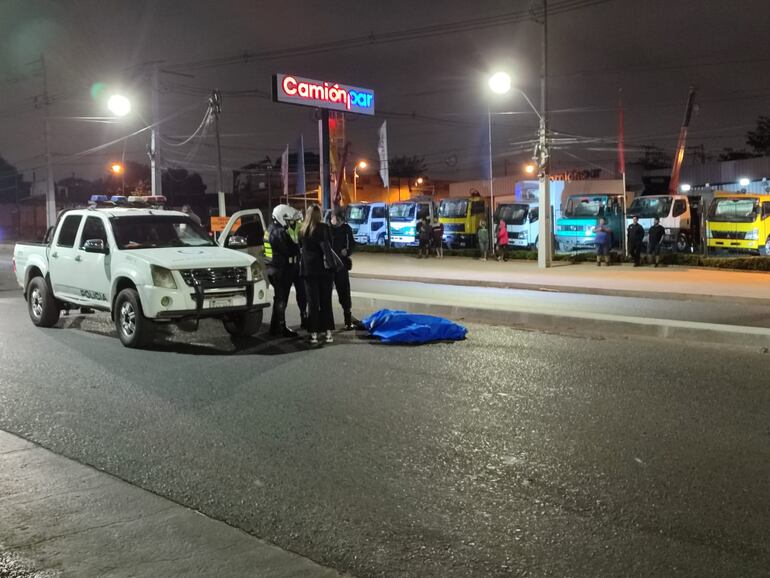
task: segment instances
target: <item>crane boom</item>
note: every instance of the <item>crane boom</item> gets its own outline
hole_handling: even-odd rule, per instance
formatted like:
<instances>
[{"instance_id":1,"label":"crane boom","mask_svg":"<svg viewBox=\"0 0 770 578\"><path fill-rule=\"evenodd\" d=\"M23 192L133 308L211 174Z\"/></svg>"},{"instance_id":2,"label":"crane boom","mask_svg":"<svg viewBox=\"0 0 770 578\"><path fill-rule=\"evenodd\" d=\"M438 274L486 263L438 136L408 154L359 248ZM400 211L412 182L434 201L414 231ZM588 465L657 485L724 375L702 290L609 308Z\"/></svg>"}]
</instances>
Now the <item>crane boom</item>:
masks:
<instances>
[{"instance_id":1,"label":"crane boom","mask_svg":"<svg viewBox=\"0 0 770 578\"><path fill-rule=\"evenodd\" d=\"M679 186L681 169L684 159L686 148L686 144L687 134L694 106L695 96L696 92L694 87L690 87L683 123L681 127L669 185L669 194L677 194L679 191Z\"/></svg>"}]
</instances>

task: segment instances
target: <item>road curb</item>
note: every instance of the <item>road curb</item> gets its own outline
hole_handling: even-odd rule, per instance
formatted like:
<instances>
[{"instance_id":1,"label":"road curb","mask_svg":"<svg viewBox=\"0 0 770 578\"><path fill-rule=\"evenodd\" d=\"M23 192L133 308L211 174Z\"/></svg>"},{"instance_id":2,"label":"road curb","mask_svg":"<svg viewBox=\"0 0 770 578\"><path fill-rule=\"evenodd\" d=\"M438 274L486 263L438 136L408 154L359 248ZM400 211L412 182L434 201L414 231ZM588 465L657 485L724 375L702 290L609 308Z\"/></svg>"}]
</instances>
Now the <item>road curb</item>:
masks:
<instances>
[{"instance_id":1,"label":"road curb","mask_svg":"<svg viewBox=\"0 0 770 578\"><path fill-rule=\"evenodd\" d=\"M554 285L519 282L483 281L472 279L434 278L427 278L408 276L350 273L353 278L432 284L520 290L569 293L606 296L689 301L720 302L761 305L770 305L770 298L761 298L667 292L643 291L576 286Z\"/></svg>"},{"instance_id":2,"label":"road curb","mask_svg":"<svg viewBox=\"0 0 770 578\"><path fill-rule=\"evenodd\" d=\"M65 457L12 433L0 429L0 554L25 561L23 565L53 572L49 576L102 576L106 567L111 569L110 575L130 576L244 576L335 578L346 576L300 555L272 545L237 528L102 471Z\"/></svg>"},{"instance_id":3,"label":"road curb","mask_svg":"<svg viewBox=\"0 0 770 578\"><path fill-rule=\"evenodd\" d=\"M764 328L648 318L638 318L618 315L577 313L567 315L562 313L557 314L541 311L472 307L447 303L434 303L418 298L399 299L385 295L353 292L353 303L357 310L373 311L384 308L407 309L412 312L441 316L454 320L563 333L575 333L593 336L622 336L669 339L679 341L758 348L770 348L770 329Z\"/></svg>"}]
</instances>

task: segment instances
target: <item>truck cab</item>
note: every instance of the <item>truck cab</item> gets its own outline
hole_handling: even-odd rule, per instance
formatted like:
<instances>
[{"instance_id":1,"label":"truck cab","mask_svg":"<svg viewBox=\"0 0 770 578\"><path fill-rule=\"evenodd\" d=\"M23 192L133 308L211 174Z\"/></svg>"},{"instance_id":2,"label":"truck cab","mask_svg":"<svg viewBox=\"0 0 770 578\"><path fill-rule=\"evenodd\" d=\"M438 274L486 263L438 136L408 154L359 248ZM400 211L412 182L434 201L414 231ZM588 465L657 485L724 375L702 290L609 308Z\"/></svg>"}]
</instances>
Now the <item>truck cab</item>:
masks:
<instances>
[{"instance_id":1,"label":"truck cab","mask_svg":"<svg viewBox=\"0 0 770 578\"><path fill-rule=\"evenodd\" d=\"M634 216L638 217L639 223L647 233L654 223L656 217L660 219L660 224L666 229L663 243L679 252L688 251L693 245L698 243L700 236L699 225L700 221L694 206L686 195L654 195L636 197L628 208L626 218L626 227L630 224ZM645 234L645 244L647 241L647 234Z\"/></svg>"},{"instance_id":2,"label":"truck cab","mask_svg":"<svg viewBox=\"0 0 770 578\"><path fill-rule=\"evenodd\" d=\"M706 231L708 251L725 250L770 255L770 195L762 195L739 193L724 193L720 192L715 194L708 213Z\"/></svg>"},{"instance_id":3,"label":"truck cab","mask_svg":"<svg viewBox=\"0 0 770 578\"><path fill-rule=\"evenodd\" d=\"M385 246L388 234L388 207L385 203L377 202L375 203L356 203L348 205L346 209L346 219L352 230L356 243Z\"/></svg>"},{"instance_id":4,"label":"truck cab","mask_svg":"<svg viewBox=\"0 0 770 578\"><path fill-rule=\"evenodd\" d=\"M623 214L623 196L618 194L573 194L568 197L561 216L556 222L556 240L560 251L567 252L575 250L586 250L595 248L595 235L594 231L601 218L605 218L608 228L612 231L613 247L621 246L624 225Z\"/></svg>"},{"instance_id":5,"label":"truck cab","mask_svg":"<svg viewBox=\"0 0 770 578\"><path fill-rule=\"evenodd\" d=\"M445 243L449 248L462 247L474 247L477 242L477 234L480 221L484 219L486 212L486 205L484 199L477 195L466 198L450 198L442 200L439 207L439 221L444 225L444 233L443 238Z\"/></svg>"},{"instance_id":6,"label":"truck cab","mask_svg":"<svg viewBox=\"0 0 770 578\"><path fill-rule=\"evenodd\" d=\"M502 203L498 206L495 215L495 222L505 221L509 236L509 246L514 247L536 249L539 230L539 206L537 202L524 202Z\"/></svg>"},{"instance_id":7,"label":"truck cab","mask_svg":"<svg viewBox=\"0 0 770 578\"><path fill-rule=\"evenodd\" d=\"M412 199L412 200L394 203L389 206L390 234L391 245L395 247L408 246L416 246L420 243L417 234L417 222L426 217L431 224L436 223L436 207L432 199Z\"/></svg>"}]
</instances>

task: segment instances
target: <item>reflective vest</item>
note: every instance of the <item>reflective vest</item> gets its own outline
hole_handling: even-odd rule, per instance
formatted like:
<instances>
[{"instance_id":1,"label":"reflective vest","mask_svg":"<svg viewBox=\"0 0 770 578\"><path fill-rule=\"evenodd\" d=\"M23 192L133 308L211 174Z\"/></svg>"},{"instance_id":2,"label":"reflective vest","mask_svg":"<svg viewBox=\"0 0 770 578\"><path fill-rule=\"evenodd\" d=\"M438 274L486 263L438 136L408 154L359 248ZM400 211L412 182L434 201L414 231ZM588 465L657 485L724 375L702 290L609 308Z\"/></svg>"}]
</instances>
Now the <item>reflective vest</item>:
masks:
<instances>
[{"instance_id":1,"label":"reflective vest","mask_svg":"<svg viewBox=\"0 0 770 578\"><path fill-rule=\"evenodd\" d=\"M270 232L269 234L269 227L264 233L263 240L264 238L264 256L267 261L271 261L273 256L272 246L269 241Z\"/></svg>"}]
</instances>

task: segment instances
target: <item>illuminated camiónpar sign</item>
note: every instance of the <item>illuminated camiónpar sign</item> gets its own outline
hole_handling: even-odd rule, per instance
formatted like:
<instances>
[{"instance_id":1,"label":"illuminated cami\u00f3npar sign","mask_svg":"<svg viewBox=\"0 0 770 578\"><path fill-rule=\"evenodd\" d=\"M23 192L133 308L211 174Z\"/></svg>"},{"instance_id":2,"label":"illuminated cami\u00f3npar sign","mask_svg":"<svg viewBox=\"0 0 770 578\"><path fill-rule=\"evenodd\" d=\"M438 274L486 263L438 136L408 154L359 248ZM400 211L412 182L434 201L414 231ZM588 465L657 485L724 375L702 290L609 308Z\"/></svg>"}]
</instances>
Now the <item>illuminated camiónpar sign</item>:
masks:
<instances>
[{"instance_id":1,"label":"illuminated cami\u00f3npar sign","mask_svg":"<svg viewBox=\"0 0 770 578\"><path fill-rule=\"evenodd\" d=\"M280 102L333 110L368 115L374 115L374 106L375 96L373 90L326 81L315 80L287 74L275 74L273 78L273 100Z\"/></svg>"}]
</instances>

